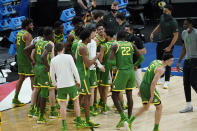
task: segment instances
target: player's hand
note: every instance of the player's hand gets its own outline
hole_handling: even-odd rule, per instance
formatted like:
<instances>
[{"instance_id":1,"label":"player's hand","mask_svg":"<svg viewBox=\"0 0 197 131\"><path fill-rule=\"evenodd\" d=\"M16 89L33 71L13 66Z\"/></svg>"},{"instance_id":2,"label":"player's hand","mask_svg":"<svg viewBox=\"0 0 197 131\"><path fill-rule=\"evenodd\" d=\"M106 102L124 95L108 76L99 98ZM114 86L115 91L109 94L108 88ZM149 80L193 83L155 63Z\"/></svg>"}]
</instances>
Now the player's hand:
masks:
<instances>
[{"instance_id":1,"label":"player's hand","mask_svg":"<svg viewBox=\"0 0 197 131\"><path fill-rule=\"evenodd\" d=\"M166 52L170 52L171 50L171 48L169 46L165 48L164 51Z\"/></svg>"},{"instance_id":2,"label":"player's hand","mask_svg":"<svg viewBox=\"0 0 197 131\"><path fill-rule=\"evenodd\" d=\"M134 66L134 70L137 71L138 67L136 66Z\"/></svg>"},{"instance_id":3,"label":"player's hand","mask_svg":"<svg viewBox=\"0 0 197 131\"><path fill-rule=\"evenodd\" d=\"M176 68L179 73L181 71L180 64L181 63L177 63L177 64Z\"/></svg>"},{"instance_id":4,"label":"player's hand","mask_svg":"<svg viewBox=\"0 0 197 131\"><path fill-rule=\"evenodd\" d=\"M140 98L141 96L141 92L139 90L138 95Z\"/></svg>"},{"instance_id":5,"label":"player's hand","mask_svg":"<svg viewBox=\"0 0 197 131\"><path fill-rule=\"evenodd\" d=\"M149 100L148 104L152 103L153 99L154 96L151 96Z\"/></svg>"},{"instance_id":6,"label":"player's hand","mask_svg":"<svg viewBox=\"0 0 197 131\"><path fill-rule=\"evenodd\" d=\"M153 42L154 34L152 32L150 36L150 41Z\"/></svg>"},{"instance_id":7,"label":"player's hand","mask_svg":"<svg viewBox=\"0 0 197 131\"><path fill-rule=\"evenodd\" d=\"M103 65L100 69L102 72L105 72L105 69Z\"/></svg>"},{"instance_id":8,"label":"player's hand","mask_svg":"<svg viewBox=\"0 0 197 131\"><path fill-rule=\"evenodd\" d=\"M80 89L81 87L80 83L76 83L77 88Z\"/></svg>"},{"instance_id":9,"label":"player's hand","mask_svg":"<svg viewBox=\"0 0 197 131\"><path fill-rule=\"evenodd\" d=\"M96 53L96 58L99 58L101 54L100 53Z\"/></svg>"}]
</instances>

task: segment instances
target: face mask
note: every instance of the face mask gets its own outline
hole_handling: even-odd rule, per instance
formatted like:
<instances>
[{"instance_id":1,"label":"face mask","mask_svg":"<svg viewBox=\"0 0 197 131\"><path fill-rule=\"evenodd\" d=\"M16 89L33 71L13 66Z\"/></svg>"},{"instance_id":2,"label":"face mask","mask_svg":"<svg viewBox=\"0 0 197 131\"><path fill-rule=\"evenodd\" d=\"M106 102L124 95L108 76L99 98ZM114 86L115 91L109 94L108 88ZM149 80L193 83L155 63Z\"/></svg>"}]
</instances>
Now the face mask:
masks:
<instances>
[{"instance_id":1,"label":"face mask","mask_svg":"<svg viewBox=\"0 0 197 131\"><path fill-rule=\"evenodd\" d=\"M112 12L115 13L118 11L115 9L111 9Z\"/></svg>"}]
</instances>

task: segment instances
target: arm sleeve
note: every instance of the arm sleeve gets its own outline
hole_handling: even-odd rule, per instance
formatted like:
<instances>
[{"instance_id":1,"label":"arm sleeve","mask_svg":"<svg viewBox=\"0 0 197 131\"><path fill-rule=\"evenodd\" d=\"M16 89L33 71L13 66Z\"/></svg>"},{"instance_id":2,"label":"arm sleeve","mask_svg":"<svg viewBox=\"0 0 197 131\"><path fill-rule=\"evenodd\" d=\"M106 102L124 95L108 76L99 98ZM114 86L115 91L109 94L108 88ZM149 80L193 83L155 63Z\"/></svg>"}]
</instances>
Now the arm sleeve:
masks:
<instances>
[{"instance_id":1,"label":"arm sleeve","mask_svg":"<svg viewBox=\"0 0 197 131\"><path fill-rule=\"evenodd\" d=\"M57 86L56 83L57 85L55 78L55 71L53 61L51 61L50 68L50 75L52 82L53 85L56 86Z\"/></svg>"},{"instance_id":2,"label":"arm sleeve","mask_svg":"<svg viewBox=\"0 0 197 131\"><path fill-rule=\"evenodd\" d=\"M80 80L79 74L73 59L71 55L70 57L70 63L71 69L77 82L77 83L81 83Z\"/></svg>"}]
</instances>

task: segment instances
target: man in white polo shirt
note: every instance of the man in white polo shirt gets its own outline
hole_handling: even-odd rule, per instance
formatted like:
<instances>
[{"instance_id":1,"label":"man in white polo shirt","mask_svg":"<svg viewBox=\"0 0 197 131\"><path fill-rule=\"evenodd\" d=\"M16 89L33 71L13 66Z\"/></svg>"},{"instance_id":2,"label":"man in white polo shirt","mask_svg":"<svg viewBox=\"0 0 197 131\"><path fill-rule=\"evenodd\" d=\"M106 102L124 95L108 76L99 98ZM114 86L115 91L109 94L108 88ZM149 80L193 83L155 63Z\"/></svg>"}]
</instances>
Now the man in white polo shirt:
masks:
<instances>
[{"instance_id":1,"label":"man in white polo shirt","mask_svg":"<svg viewBox=\"0 0 197 131\"><path fill-rule=\"evenodd\" d=\"M74 106L77 118L76 121L76 127L78 128L82 128L85 126L84 121L81 120L80 113L80 109L78 96L78 89L76 88L80 88L80 78L76 67L73 59L71 55L64 54L64 47L63 43L57 43L56 46L57 56L52 59L51 61L50 70L50 74L53 85L57 87L58 101L60 105L60 111L62 118L62 130L65 131L63 130L67 131L66 118L66 108L67 94L69 94L69 95L74 102Z\"/></svg>"}]
</instances>

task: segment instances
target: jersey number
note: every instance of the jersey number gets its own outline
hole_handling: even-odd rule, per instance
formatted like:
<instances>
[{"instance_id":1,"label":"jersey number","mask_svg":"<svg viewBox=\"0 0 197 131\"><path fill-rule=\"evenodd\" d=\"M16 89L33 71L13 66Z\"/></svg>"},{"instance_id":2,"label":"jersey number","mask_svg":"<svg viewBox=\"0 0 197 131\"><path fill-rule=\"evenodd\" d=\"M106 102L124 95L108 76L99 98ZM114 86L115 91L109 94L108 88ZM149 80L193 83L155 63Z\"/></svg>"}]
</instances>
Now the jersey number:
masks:
<instances>
[{"instance_id":1,"label":"jersey number","mask_svg":"<svg viewBox=\"0 0 197 131\"><path fill-rule=\"evenodd\" d=\"M20 38L22 37L18 36L17 37L17 45L20 45Z\"/></svg>"},{"instance_id":2,"label":"jersey number","mask_svg":"<svg viewBox=\"0 0 197 131\"><path fill-rule=\"evenodd\" d=\"M131 55L130 50L132 49L129 47L121 47L122 51L122 55Z\"/></svg>"},{"instance_id":3,"label":"jersey number","mask_svg":"<svg viewBox=\"0 0 197 131\"><path fill-rule=\"evenodd\" d=\"M38 47L36 53L39 55L41 55L41 45L38 45Z\"/></svg>"}]
</instances>

